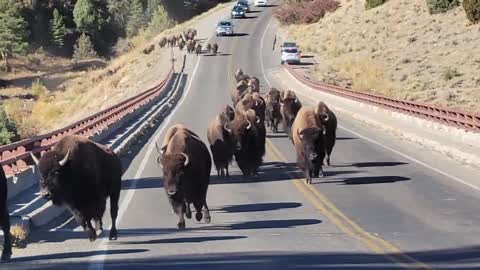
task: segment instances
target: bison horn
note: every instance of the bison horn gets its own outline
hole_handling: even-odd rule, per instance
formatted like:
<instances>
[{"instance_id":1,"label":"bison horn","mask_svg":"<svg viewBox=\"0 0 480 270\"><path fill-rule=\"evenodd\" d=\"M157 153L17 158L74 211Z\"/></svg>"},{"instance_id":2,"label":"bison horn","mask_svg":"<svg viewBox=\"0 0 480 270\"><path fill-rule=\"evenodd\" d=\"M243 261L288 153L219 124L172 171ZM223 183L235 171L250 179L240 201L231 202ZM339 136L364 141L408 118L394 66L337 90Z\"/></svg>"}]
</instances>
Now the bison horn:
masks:
<instances>
[{"instance_id":1,"label":"bison horn","mask_svg":"<svg viewBox=\"0 0 480 270\"><path fill-rule=\"evenodd\" d=\"M303 136L302 132L298 129L297 130L297 134L301 141L302 139L303 141Z\"/></svg>"},{"instance_id":2,"label":"bison horn","mask_svg":"<svg viewBox=\"0 0 480 270\"><path fill-rule=\"evenodd\" d=\"M66 155L65 153L65 157L63 159L59 161L59 165L63 167L67 162L69 157L70 149L68 149Z\"/></svg>"},{"instance_id":3,"label":"bison horn","mask_svg":"<svg viewBox=\"0 0 480 270\"><path fill-rule=\"evenodd\" d=\"M228 124L226 123L223 127L225 131L229 132L227 133L232 133L232 130L227 127Z\"/></svg>"},{"instance_id":4,"label":"bison horn","mask_svg":"<svg viewBox=\"0 0 480 270\"><path fill-rule=\"evenodd\" d=\"M157 152L157 153L161 155L162 153L162 151L157 142L156 141L155 145Z\"/></svg>"},{"instance_id":5,"label":"bison horn","mask_svg":"<svg viewBox=\"0 0 480 270\"><path fill-rule=\"evenodd\" d=\"M248 120L247 119L248 124L246 128L248 130L250 130L252 125L251 126L251 122Z\"/></svg>"},{"instance_id":6,"label":"bison horn","mask_svg":"<svg viewBox=\"0 0 480 270\"><path fill-rule=\"evenodd\" d=\"M258 125L261 121L261 120L257 115L256 117L257 121L256 122Z\"/></svg>"},{"instance_id":7,"label":"bison horn","mask_svg":"<svg viewBox=\"0 0 480 270\"><path fill-rule=\"evenodd\" d=\"M184 154L186 153L181 153L181 155L185 157L184 166L186 167L189 163L189 159L188 155Z\"/></svg>"},{"instance_id":8,"label":"bison horn","mask_svg":"<svg viewBox=\"0 0 480 270\"><path fill-rule=\"evenodd\" d=\"M323 112L319 114L322 116L323 116L323 121L326 122L329 120L329 115L327 113Z\"/></svg>"},{"instance_id":9,"label":"bison horn","mask_svg":"<svg viewBox=\"0 0 480 270\"><path fill-rule=\"evenodd\" d=\"M31 151L30 153L31 157L37 167L39 164L39 160Z\"/></svg>"}]
</instances>

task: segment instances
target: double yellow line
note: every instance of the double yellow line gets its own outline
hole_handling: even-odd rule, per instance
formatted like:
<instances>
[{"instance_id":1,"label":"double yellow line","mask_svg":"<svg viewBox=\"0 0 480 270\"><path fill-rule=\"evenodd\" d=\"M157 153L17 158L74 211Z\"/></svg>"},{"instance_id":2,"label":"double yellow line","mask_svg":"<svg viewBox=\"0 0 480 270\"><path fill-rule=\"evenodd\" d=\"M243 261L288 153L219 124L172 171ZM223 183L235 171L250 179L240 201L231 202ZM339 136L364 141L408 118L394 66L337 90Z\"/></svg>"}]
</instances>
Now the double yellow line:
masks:
<instances>
[{"instance_id":1,"label":"double yellow line","mask_svg":"<svg viewBox=\"0 0 480 270\"><path fill-rule=\"evenodd\" d=\"M392 244L378 236L370 234L349 218L344 214L323 194L311 185L307 185L302 179L293 179L293 183L317 209L318 209L335 225L343 232L353 238L359 241L375 253L382 255L394 263L399 265L404 268L409 269L433 269L433 268L405 254L398 248ZM289 162L268 138L266 143L267 151L273 158L275 160L282 162Z\"/></svg>"}]
</instances>

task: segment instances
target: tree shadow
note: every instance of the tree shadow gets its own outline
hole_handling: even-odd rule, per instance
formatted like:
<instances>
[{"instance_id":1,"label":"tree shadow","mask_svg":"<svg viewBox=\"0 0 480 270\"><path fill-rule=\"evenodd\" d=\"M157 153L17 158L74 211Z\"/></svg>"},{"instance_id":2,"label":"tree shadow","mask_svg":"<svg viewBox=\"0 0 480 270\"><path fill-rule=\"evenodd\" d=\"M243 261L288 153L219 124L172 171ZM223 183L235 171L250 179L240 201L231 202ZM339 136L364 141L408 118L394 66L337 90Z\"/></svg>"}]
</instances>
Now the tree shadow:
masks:
<instances>
[{"instance_id":1,"label":"tree shadow","mask_svg":"<svg viewBox=\"0 0 480 270\"><path fill-rule=\"evenodd\" d=\"M224 206L217 208L211 210L217 212L233 213L256 212L271 211L285 209L297 208L303 205L301 203L293 202L280 202L278 203L262 203L248 204L232 205Z\"/></svg>"},{"instance_id":2,"label":"tree shadow","mask_svg":"<svg viewBox=\"0 0 480 270\"><path fill-rule=\"evenodd\" d=\"M145 189L162 188L163 186L163 182L161 178L159 177L147 177L149 178L131 179L127 179L122 181L122 190L126 190L131 189L132 186L135 182L135 188L133 189Z\"/></svg>"},{"instance_id":3,"label":"tree shadow","mask_svg":"<svg viewBox=\"0 0 480 270\"><path fill-rule=\"evenodd\" d=\"M115 244L128 244L126 245L133 244L178 244L195 243L199 243L215 241L221 241L230 240L243 239L248 238L245 236L207 236L203 237L181 237L175 238L157 239L142 241L131 241L115 242Z\"/></svg>"},{"instance_id":4,"label":"tree shadow","mask_svg":"<svg viewBox=\"0 0 480 270\"><path fill-rule=\"evenodd\" d=\"M331 184L332 183L337 183L343 185L356 185L373 184L392 183L402 181L406 181L411 180L411 178L398 176L369 176L367 177L357 177L347 178L343 180L321 182L322 184L325 183Z\"/></svg>"}]
</instances>

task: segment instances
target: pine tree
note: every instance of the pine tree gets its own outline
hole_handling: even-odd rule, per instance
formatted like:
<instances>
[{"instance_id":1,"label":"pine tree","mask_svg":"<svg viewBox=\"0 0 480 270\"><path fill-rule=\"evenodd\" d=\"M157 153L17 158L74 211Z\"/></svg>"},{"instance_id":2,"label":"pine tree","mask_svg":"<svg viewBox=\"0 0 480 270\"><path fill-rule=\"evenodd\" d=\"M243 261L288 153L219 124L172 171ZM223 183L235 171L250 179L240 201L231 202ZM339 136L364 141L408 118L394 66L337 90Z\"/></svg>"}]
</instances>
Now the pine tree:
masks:
<instances>
[{"instance_id":1,"label":"pine tree","mask_svg":"<svg viewBox=\"0 0 480 270\"><path fill-rule=\"evenodd\" d=\"M98 57L97 53L93 47L90 37L84 32L77 40L75 45L74 48L74 53L73 58L79 60Z\"/></svg>"},{"instance_id":2,"label":"pine tree","mask_svg":"<svg viewBox=\"0 0 480 270\"><path fill-rule=\"evenodd\" d=\"M146 16L150 22L151 21L154 15L157 11L157 10L161 5L161 0L147 0L146 15Z\"/></svg>"},{"instance_id":3,"label":"pine tree","mask_svg":"<svg viewBox=\"0 0 480 270\"><path fill-rule=\"evenodd\" d=\"M26 23L21 15L18 7L15 0L0 0L0 55L4 61L4 65L5 69L9 70L8 61L8 57L15 53L24 53L27 47L27 43L24 40L26 33Z\"/></svg>"},{"instance_id":4,"label":"pine tree","mask_svg":"<svg viewBox=\"0 0 480 270\"><path fill-rule=\"evenodd\" d=\"M63 17L56 8L55 10L54 8L53 14L53 18L50 23L50 29L53 43L58 47L63 47L64 43L64 38L66 33L66 29Z\"/></svg>"},{"instance_id":5,"label":"pine tree","mask_svg":"<svg viewBox=\"0 0 480 270\"><path fill-rule=\"evenodd\" d=\"M160 5L161 6L157 6L157 10L153 13L152 18L149 24L149 29L150 33L155 34L157 34L173 26L173 22L164 8Z\"/></svg>"},{"instance_id":6,"label":"pine tree","mask_svg":"<svg viewBox=\"0 0 480 270\"><path fill-rule=\"evenodd\" d=\"M127 29L127 36L130 37L135 36L138 32L139 30L145 26L145 19L143 10L143 6L140 0L133 0L131 3L130 12L131 10L130 15L128 20Z\"/></svg>"}]
</instances>

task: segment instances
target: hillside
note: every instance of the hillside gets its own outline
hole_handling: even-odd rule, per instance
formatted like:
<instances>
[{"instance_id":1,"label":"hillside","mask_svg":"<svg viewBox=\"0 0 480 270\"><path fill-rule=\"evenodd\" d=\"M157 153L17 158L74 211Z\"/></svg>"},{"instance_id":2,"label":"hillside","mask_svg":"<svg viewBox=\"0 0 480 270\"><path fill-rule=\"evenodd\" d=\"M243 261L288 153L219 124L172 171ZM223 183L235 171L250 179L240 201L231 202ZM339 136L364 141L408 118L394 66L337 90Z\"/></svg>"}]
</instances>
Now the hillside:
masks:
<instances>
[{"instance_id":1,"label":"hillside","mask_svg":"<svg viewBox=\"0 0 480 270\"><path fill-rule=\"evenodd\" d=\"M333 84L348 86L360 91L367 91L403 99L457 108L476 112L480 111L480 25L469 23L461 6L442 14L430 15L425 0L401 0L387 1L384 5L365 11L365 0L340 0L341 7L333 13L327 13L325 17L316 23L308 25L296 25L284 26L282 30L290 39L298 42L304 54L313 54L317 63L311 72L314 78Z\"/></svg>"}]
</instances>

